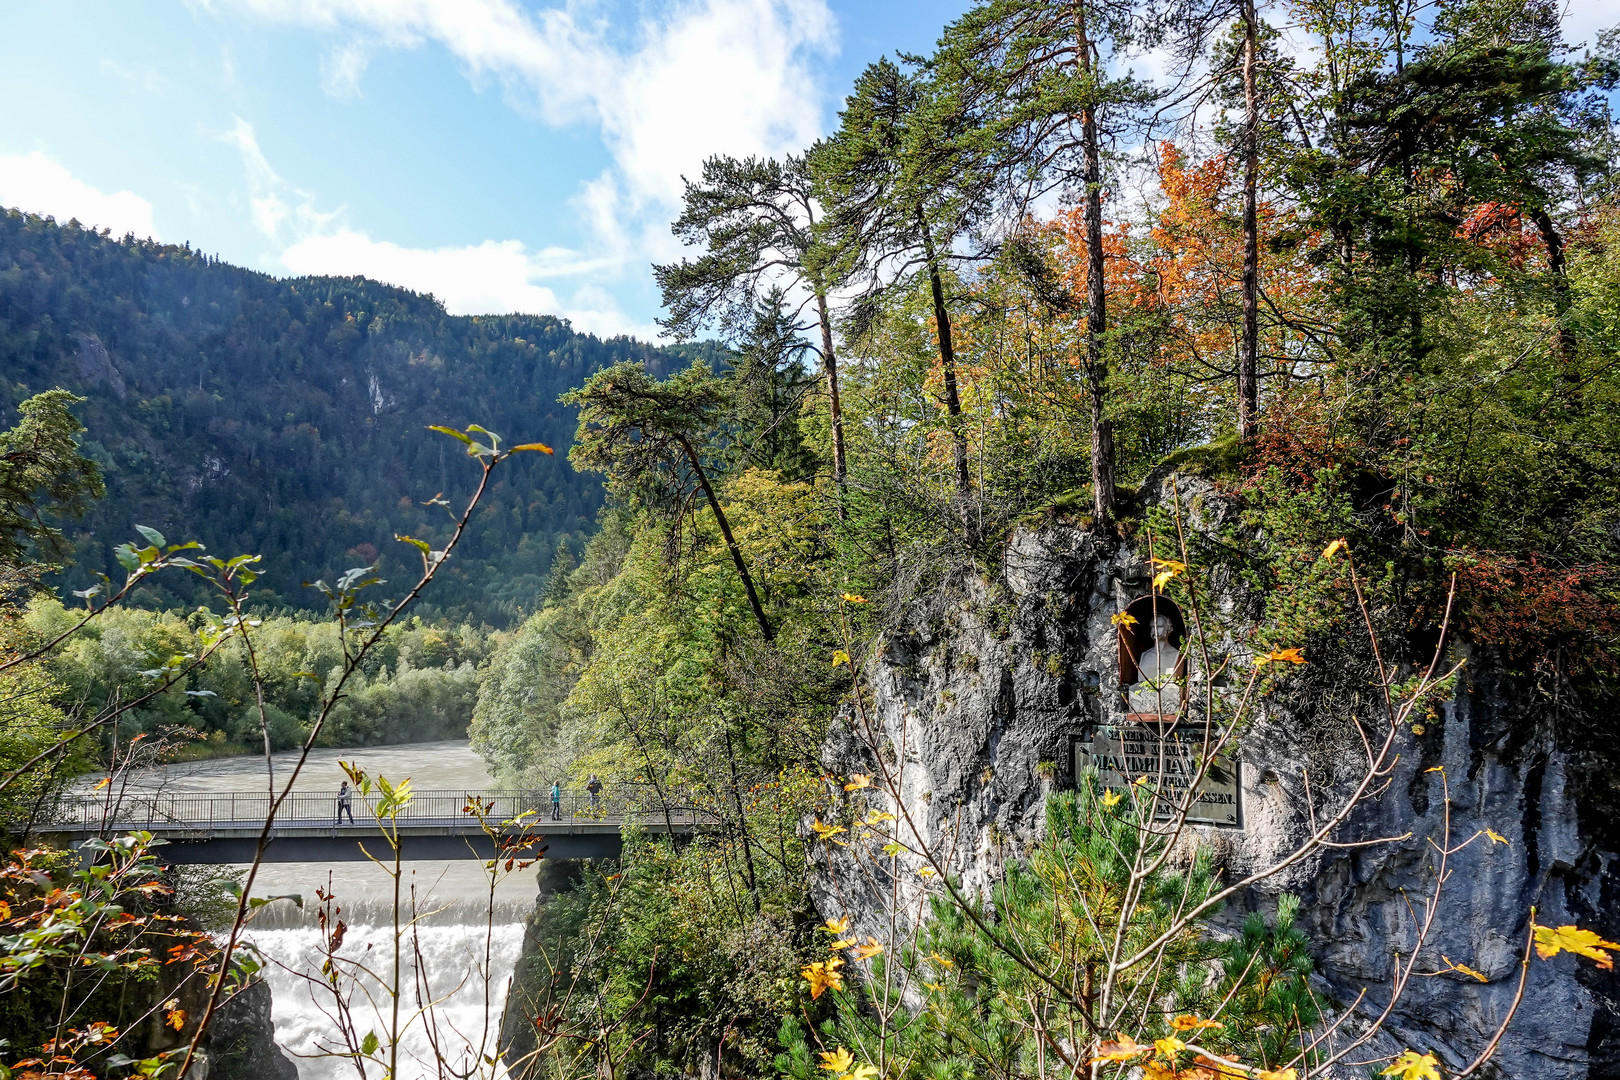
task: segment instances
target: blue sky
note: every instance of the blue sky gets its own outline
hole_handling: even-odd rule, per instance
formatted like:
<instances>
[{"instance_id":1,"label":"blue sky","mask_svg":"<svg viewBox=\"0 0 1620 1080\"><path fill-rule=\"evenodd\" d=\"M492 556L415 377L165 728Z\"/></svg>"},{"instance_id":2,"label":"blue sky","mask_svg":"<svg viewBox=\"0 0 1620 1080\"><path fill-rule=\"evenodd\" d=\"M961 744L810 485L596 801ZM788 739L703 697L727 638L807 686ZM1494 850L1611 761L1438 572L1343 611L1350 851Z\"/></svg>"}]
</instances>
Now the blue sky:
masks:
<instances>
[{"instance_id":1,"label":"blue sky","mask_svg":"<svg viewBox=\"0 0 1620 1080\"><path fill-rule=\"evenodd\" d=\"M926 51L942 25L966 8L968 0L646 0L143 0L0 0L0 203L194 246L272 274L361 273L436 294L453 313L535 311L565 316L583 331L653 335L660 306L647 265L678 256L667 225L678 208L680 180L712 152L783 154L827 131L842 94L862 67L887 51ZM1575 37L1616 19L1614 0L1575 0L1567 26Z\"/></svg>"}]
</instances>

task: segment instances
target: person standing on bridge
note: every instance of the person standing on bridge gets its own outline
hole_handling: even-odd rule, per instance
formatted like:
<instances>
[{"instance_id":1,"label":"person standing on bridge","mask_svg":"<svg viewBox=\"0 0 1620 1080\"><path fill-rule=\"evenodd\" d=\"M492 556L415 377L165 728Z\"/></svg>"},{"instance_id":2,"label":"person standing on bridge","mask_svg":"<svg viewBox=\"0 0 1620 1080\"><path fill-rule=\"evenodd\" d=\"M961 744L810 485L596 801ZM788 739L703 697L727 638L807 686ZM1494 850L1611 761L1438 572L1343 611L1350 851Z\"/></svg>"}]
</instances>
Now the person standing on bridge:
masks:
<instances>
[{"instance_id":1,"label":"person standing on bridge","mask_svg":"<svg viewBox=\"0 0 1620 1080\"><path fill-rule=\"evenodd\" d=\"M590 796L591 810L594 816L599 810L600 804L600 794L603 789L602 783L593 773L589 776L586 788Z\"/></svg>"},{"instance_id":2,"label":"person standing on bridge","mask_svg":"<svg viewBox=\"0 0 1620 1080\"><path fill-rule=\"evenodd\" d=\"M554 780L550 793L552 809L552 820L557 821L561 819L561 792L560 783Z\"/></svg>"},{"instance_id":3,"label":"person standing on bridge","mask_svg":"<svg viewBox=\"0 0 1620 1080\"><path fill-rule=\"evenodd\" d=\"M337 818L334 825L340 825L346 813L351 825L355 824L352 809L352 792L346 780L341 783L337 798Z\"/></svg>"}]
</instances>

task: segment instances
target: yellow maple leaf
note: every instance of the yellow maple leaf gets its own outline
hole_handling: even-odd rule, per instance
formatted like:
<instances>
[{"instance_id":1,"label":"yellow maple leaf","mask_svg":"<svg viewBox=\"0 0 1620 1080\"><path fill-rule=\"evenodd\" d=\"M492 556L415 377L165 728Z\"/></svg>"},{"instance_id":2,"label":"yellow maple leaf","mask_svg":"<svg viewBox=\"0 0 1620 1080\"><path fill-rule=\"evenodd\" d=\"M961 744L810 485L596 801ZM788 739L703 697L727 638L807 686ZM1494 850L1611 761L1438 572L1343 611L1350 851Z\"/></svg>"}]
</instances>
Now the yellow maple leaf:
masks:
<instances>
[{"instance_id":1,"label":"yellow maple leaf","mask_svg":"<svg viewBox=\"0 0 1620 1080\"><path fill-rule=\"evenodd\" d=\"M835 650L832 655L832 666L847 665L851 664L851 658L847 651L841 650Z\"/></svg>"},{"instance_id":2,"label":"yellow maple leaf","mask_svg":"<svg viewBox=\"0 0 1620 1080\"><path fill-rule=\"evenodd\" d=\"M859 790L871 786L872 778L869 774L857 774L850 774L849 782L844 785L844 791L850 791Z\"/></svg>"},{"instance_id":3,"label":"yellow maple leaf","mask_svg":"<svg viewBox=\"0 0 1620 1080\"><path fill-rule=\"evenodd\" d=\"M849 1071L854 1065L853 1055L844 1047L839 1047L837 1051L833 1052L824 1051L819 1054L821 1061L820 1069L827 1071L841 1074Z\"/></svg>"},{"instance_id":4,"label":"yellow maple leaf","mask_svg":"<svg viewBox=\"0 0 1620 1080\"><path fill-rule=\"evenodd\" d=\"M1441 1080L1437 1069L1438 1061L1432 1054L1420 1055L1411 1050L1406 1050L1379 1074L1385 1076L1394 1076L1402 1080Z\"/></svg>"},{"instance_id":5,"label":"yellow maple leaf","mask_svg":"<svg viewBox=\"0 0 1620 1080\"><path fill-rule=\"evenodd\" d=\"M929 954L927 958L943 969L949 969L954 967L953 961L935 952Z\"/></svg>"},{"instance_id":6,"label":"yellow maple leaf","mask_svg":"<svg viewBox=\"0 0 1620 1080\"><path fill-rule=\"evenodd\" d=\"M1484 831L1485 835L1494 843L1511 846L1511 842L1491 828L1486 828Z\"/></svg>"},{"instance_id":7,"label":"yellow maple leaf","mask_svg":"<svg viewBox=\"0 0 1620 1080\"><path fill-rule=\"evenodd\" d=\"M1190 1080L1248 1080L1249 1077L1264 1074L1264 1069L1251 1073L1244 1071L1245 1067L1235 1058L1197 1054L1194 1059L1195 1070L1180 1074ZM1273 1073L1274 1077L1281 1077L1283 1073Z\"/></svg>"},{"instance_id":8,"label":"yellow maple leaf","mask_svg":"<svg viewBox=\"0 0 1620 1080\"><path fill-rule=\"evenodd\" d=\"M1129 1034L1119 1034L1115 1040L1101 1042L1091 1062L1118 1062L1131 1060L1151 1051L1151 1046L1137 1043Z\"/></svg>"},{"instance_id":9,"label":"yellow maple leaf","mask_svg":"<svg viewBox=\"0 0 1620 1080\"><path fill-rule=\"evenodd\" d=\"M1220 1029L1224 1027L1221 1022L1203 1019L1195 1015L1188 1015L1176 1016L1170 1023L1171 1030L1182 1031L1206 1029Z\"/></svg>"},{"instance_id":10,"label":"yellow maple leaf","mask_svg":"<svg viewBox=\"0 0 1620 1080\"><path fill-rule=\"evenodd\" d=\"M813 999L817 999L829 989L837 990L843 988L843 976L837 969L843 965L843 960L836 958L832 958L825 961L814 962L801 969L801 976L809 983Z\"/></svg>"},{"instance_id":11,"label":"yellow maple leaf","mask_svg":"<svg viewBox=\"0 0 1620 1080\"><path fill-rule=\"evenodd\" d=\"M1114 614L1110 618L1111 624L1117 627L1121 626L1128 627L1137 625L1138 621L1134 616L1124 612Z\"/></svg>"},{"instance_id":12,"label":"yellow maple leaf","mask_svg":"<svg viewBox=\"0 0 1620 1080\"><path fill-rule=\"evenodd\" d=\"M1464 964L1455 963L1442 954L1442 959L1449 969L1470 976L1482 983L1489 982L1488 978L1478 971Z\"/></svg>"},{"instance_id":13,"label":"yellow maple leaf","mask_svg":"<svg viewBox=\"0 0 1620 1080\"><path fill-rule=\"evenodd\" d=\"M853 604L863 604L867 602L866 598L859 594L844 592L841 597L845 602Z\"/></svg>"},{"instance_id":14,"label":"yellow maple leaf","mask_svg":"<svg viewBox=\"0 0 1620 1080\"><path fill-rule=\"evenodd\" d=\"M811 827L821 839L827 839L846 831L843 827L824 823L817 819L812 821Z\"/></svg>"},{"instance_id":15,"label":"yellow maple leaf","mask_svg":"<svg viewBox=\"0 0 1620 1080\"><path fill-rule=\"evenodd\" d=\"M1562 951L1568 951L1593 959L1599 969L1613 970L1613 961L1606 949L1620 949L1620 944L1604 940L1594 932L1569 925L1554 928L1536 925L1534 929L1536 953L1544 959L1550 959Z\"/></svg>"},{"instance_id":16,"label":"yellow maple leaf","mask_svg":"<svg viewBox=\"0 0 1620 1080\"><path fill-rule=\"evenodd\" d=\"M876 825L886 821L895 821L895 815L874 809L870 811L862 823L869 826Z\"/></svg>"},{"instance_id":17,"label":"yellow maple leaf","mask_svg":"<svg viewBox=\"0 0 1620 1080\"><path fill-rule=\"evenodd\" d=\"M929 867L921 867L916 872L918 876L925 878L929 878L936 875L936 871Z\"/></svg>"},{"instance_id":18,"label":"yellow maple leaf","mask_svg":"<svg viewBox=\"0 0 1620 1080\"><path fill-rule=\"evenodd\" d=\"M1347 547L1347 541L1342 538L1332 541L1323 552L1322 558L1326 560L1330 560L1341 550Z\"/></svg>"},{"instance_id":19,"label":"yellow maple leaf","mask_svg":"<svg viewBox=\"0 0 1620 1080\"><path fill-rule=\"evenodd\" d=\"M841 935L847 931L850 920L847 915L835 920L829 919L824 924L824 929L831 934L836 936Z\"/></svg>"},{"instance_id":20,"label":"yellow maple leaf","mask_svg":"<svg viewBox=\"0 0 1620 1080\"><path fill-rule=\"evenodd\" d=\"M1293 1067L1280 1070L1269 1070L1261 1069L1252 1074L1257 1080L1297 1080L1297 1073Z\"/></svg>"},{"instance_id":21,"label":"yellow maple leaf","mask_svg":"<svg viewBox=\"0 0 1620 1080\"><path fill-rule=\"evenodd\" d=\"M1255 658L1253 662L1255 667L1259 667L1266 663L1273 662L1285 662L1297 664L1303 664L1307 662L1302 653L1302 649L1298 647L1276 650Z\"/></svg>"},{"instance_id":22,"label":"yellow maple leaf","mask_svg":"<svg viewBox=\"0 0 1620 1080\"><path fill-rule=\"evenodd\" d=\"M1179 1039L1172 1036L1166 1036L1155 1041L1153 1045L1156 1053L1168 1060L1174 1061L1175 1055L1186 1048L1186 1044Z\"/></svg>"},{"instance_id":23,"label":"yellow maple leaf","mask_svg":"<svg viewBox=\"0 0 1620 1080\"><path fill-rule=\"evenodd\" d=\"M866 945L857 947L855 959L859 962L867 960L876 955L881 954L885 948L875 938L868 936Z\"/></svg>"},{"instance_id":24,"label":"yellow maple leaf","mask_svg":"<svg viewBox=\"0 0 1620 1080\"><path fill-rule=\"evenodd\" d=\"M848 1080L872 1080L879 1075L878 1069L874 1066L870 1064L862 1064L853 1069L848 1075Z\"/></svg>"},{"instance_id":25,"label":"yellow maple leaf","mask_svg":"<svg viewBox=\"0 0 1620 1080\"><path fill-rule=\"evenodd\" d=\"M1155 575L1152 582L1152 586L1155 591L1160 591L1171 580L1176 576L1176 571L1166 569L1159 572Z\"/></svg>"},{"instance_id":26,"label":"yellow maple leaf","mask_svg":"<svg viewBox=\"0 0 1620 1080\"><path fill-rule=\"evenodd\" d=\"M166 1011L166 1023L176 1031L180 1030L184 1027L187 1017L185 1010L177 1008L172 1008Z\"/></svg>"},{"instance_id":27,"label":"yellow maple leaf","mask_svg":"<svg viewBox=\"0 0 1620 1080\"><path fill-rule=\"evenodd\" d=\"M841 938L832 942L828 947L834 951L838 951L852 947L856 945L858 939L852 938Z\"/></svg>"},{"instance_id":28,"label":"yellow maple leaf","mask_svg":"<svg viewBox=\"0 0 1620 1080\"><path fill-rule=\"evenodd\" d=\"M1102 805L1106 808L1110 808L1116 805L1122 800L1122 796L1116 791L1110 790L1104 793L1100 800Z\"/></svg>"}]
</instances>

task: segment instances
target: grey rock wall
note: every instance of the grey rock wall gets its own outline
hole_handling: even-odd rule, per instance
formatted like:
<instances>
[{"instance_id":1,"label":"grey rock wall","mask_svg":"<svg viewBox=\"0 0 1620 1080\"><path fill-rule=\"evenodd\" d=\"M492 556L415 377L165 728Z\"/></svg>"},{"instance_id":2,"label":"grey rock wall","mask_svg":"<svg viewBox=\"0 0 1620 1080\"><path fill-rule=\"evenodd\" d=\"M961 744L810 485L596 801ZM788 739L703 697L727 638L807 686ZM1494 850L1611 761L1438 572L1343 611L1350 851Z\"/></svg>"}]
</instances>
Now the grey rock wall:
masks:
<instances>
[{"instance_id":1,"label":"grey rock wall","mask_svg":"<svg viewBox=\"0 0 1620 1080\"><path fill-rule=\"evenodd\" d=\"M269 984L260 980L234 998L213 1018L205 1039L207 1059L207 1080L297 1080L298 1074L295 1064L273 1040L274 1029L271 1017L272 996Z\"/></svg>"},{"instance_id":2,"label":"grey rock wall","mask_svg":"<svg viewBox=\"0 0 1620 1080\"><path fill-rule=\"evenodd\" d=\"M1352 815L1335 839L1345 842L1407 836L1405 840L1324 852L1246 891L1221 918L1237 922L1247 910L1267 909L1284 889L1302 896L1301 919L1317 946L1319 990L1346 1004L1365 991L1364 1013L1376 1013L1388 999L1395 951L1411 939L1412 915L1435 882L1428 840L1443 836L1448 806L1453 847L1491 827L1508 841L1504 846L1482 835L1450 857L1441 906L1419 969L1442 969L1442 955L1484 973L1486 984L1457 973L1414 979L1389 1019L1381 1048L1431 1050L1454 1069L1472 1059L1508 1010L1516 992L1531 905L1544 926L1573 922L1612 935L1620 916L1613 899L1615 858L1591 824L1602 809L1577 805L1571 772L1602 766L1560 741L1558 727L1487 657L1456 651L1469 661L1462 691L1422 724L1422 735L1403 733L1402 757L1387 788ZM1123 601L1149 592L1149 572L1141 551L1105 549L1079 529L1051 526L1014 535L998 581L970 580L916 606L869 667L872 717L903 780L901 804L887 808L912 821L968 888L982 889L1038 840L1047 793L1072 782L1071 743L1103 716L1118 687L1117 633L1108 620ZM1269 703L1242 735L1244 829L1200 829L1233 881L1295 848L1308 833L1304 776L1320 808L1362 755L1336 697L1302 694ZM1620 1076L1614 977L1566 954L1551 961L1533 960L1525 1000L1485 1076L1569 1080ZM813 896L824 917L850 916L855 933L882 935L896 894L903 913L915 912L924 884L903 861L898 883L838 845L818 845ZM839 776L875 770L871 752L840 722L824 746L823 765ZM1207 489L1183 486L1182 497L1208 515L1225 512Z\"/></svg>"}]
</instances>

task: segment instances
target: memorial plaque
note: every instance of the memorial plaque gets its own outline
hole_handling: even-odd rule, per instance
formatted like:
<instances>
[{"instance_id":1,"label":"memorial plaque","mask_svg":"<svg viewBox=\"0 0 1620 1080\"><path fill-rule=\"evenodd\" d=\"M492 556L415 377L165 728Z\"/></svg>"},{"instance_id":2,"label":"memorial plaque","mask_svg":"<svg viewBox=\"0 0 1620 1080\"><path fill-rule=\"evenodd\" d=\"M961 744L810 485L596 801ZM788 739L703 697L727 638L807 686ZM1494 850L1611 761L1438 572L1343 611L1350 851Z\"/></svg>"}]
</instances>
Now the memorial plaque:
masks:
<instances>
[{"instance_id":1,"label":"memorial plaque","mask_svg":"<svg viewBox=\"0 0 1620 1080\"><path fill-rule=\"evenodd\" d=\"M1157 820L1168 820L1197 771L1197 761L1204 749L1205 732L1202 726L1171 726L1153 721L1128 721L1100 727L1090 741L1077 740L1074 747L1076 776L1088 763L1096 768L1103 788L1123 791L1144 775L1160 785L1161 797ZM1240 766L1228 753L1216 755L1198 786L1196 797L1187 814L1187 822L1233 828L1242 827L1241 807Z\"/></svg>"}]
</instances>

